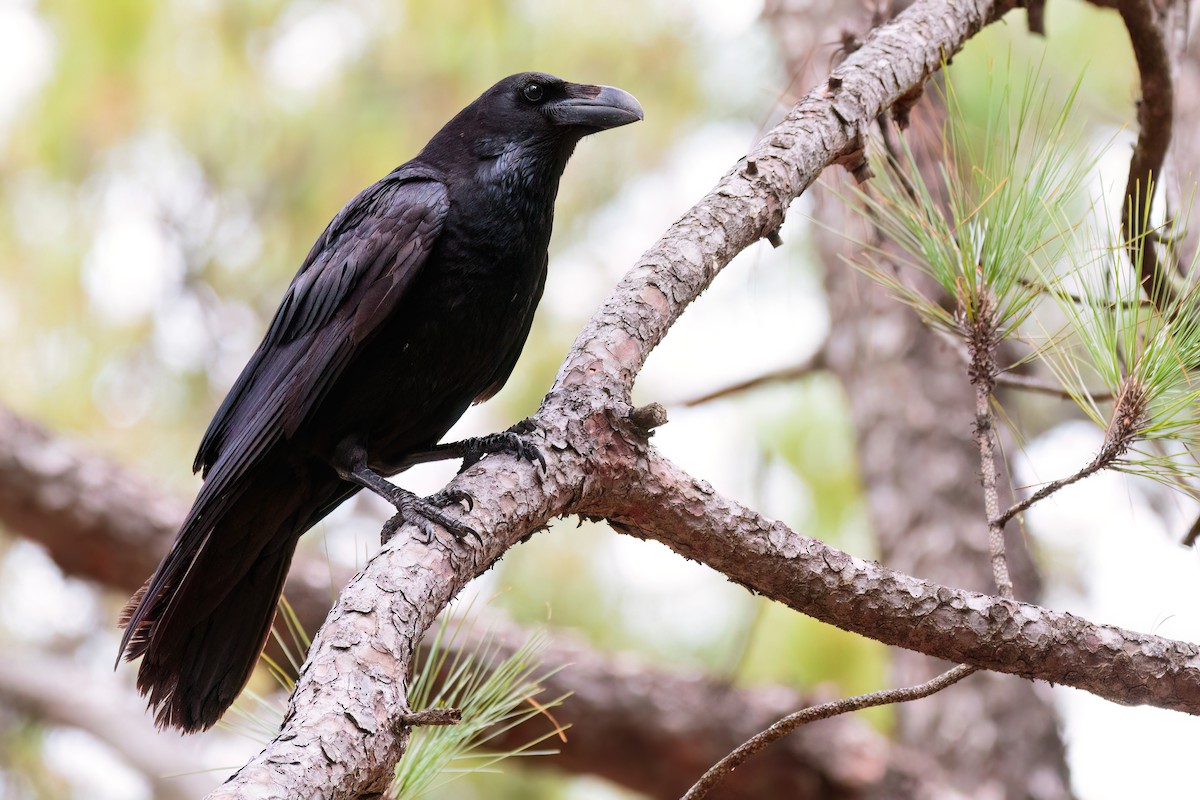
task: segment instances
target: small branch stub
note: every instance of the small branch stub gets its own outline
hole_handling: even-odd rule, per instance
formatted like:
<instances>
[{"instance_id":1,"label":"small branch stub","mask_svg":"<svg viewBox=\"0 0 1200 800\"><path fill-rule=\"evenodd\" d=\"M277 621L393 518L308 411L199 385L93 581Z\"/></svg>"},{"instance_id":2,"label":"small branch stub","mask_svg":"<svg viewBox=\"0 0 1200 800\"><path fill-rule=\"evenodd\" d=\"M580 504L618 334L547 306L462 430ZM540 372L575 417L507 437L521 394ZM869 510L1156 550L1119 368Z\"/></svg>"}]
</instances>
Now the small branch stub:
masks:
<instances>
[{"instance_id":1,"label":"small branch stub","mask_svg":"<svg viewBox=\"0 0 1200 800\"><path fill-rule=\"evenodd\" d=\"M1025 5L1027 14L1028 26L1030 32L1038 35L1045 36L1045 4L1044 0L1026 0Z\"/></svg>"},{"instance_id":2,"label":"small branch stub","mask_svg":"<svg viewBox=\"0 0 1200 800\"><path fill-rule=\"evenodd\" d=\"M667 409L659 403L651 403L631 410L628 418L631 424L644 436L651 436L655 428L660 427L668 422Z\"/></svg>"},{"instance_id":3,"label":"small branch stub","mask_svg":"<svg viewBox=\"0 0 1200 800\"><path fill-rule=\"evenodd\" d=\"M441 726L456 725L462 721L462 709L450 708L431 708L399 715L398 722L403 726L413 727L428 726Z\"/></svg>"}]
</instances>

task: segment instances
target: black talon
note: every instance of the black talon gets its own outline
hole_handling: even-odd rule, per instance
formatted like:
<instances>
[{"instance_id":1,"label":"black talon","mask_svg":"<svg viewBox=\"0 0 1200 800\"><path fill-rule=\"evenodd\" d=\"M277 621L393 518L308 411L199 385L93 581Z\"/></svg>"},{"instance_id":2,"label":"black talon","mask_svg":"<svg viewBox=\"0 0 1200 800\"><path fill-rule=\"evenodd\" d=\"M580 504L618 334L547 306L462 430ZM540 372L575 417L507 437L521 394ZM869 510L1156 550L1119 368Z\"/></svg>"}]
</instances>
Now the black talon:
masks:
<instances>
[{"instance_id":1,"label":"black talon","mask_svg":"<svg viewBox=\"0 0 1200 800\"><path fill-rule=\"evenodd\" d=\"M444 490L428 497L427 501L434 505L442 508L465 502L467 505L467 512L473 511L474 505L474 499L471 494L463 490L457 489L453 490Z\"/></svg>"},{"instance_id":2,"label":"black talon","mask_svg":"<svg viewBox=\"0 0 1200 800\"><path fill-rule=\"evenodd\" d=\"M402 514L398 512L388 519L384 524L380 533L380 541L381 545L386 545L395 535L397 531L405 520ZM423 543L429 544L428 539Z\"/></svg>"},{"instance_id":3,"label":"black talon","mask_svg":"<svg viewBox=\"0 0 1200 800\"><path fill-rule=\"evenodd\" d=\"M462 441L463 459L459 474L480 461L485 455L507 453L527 461L539 463L543 472L546 472L546 461L538 447L524 440L515 431L510 430Z\"/></svg>"},{"instance_id":4,"label":"black talon","mask_svg":"<svg viewBox=\"0 0 1200 800\"><path fill-rule=\"evenodd\" d=\"M462 459L459 474L465 471L488 455L507 453L530 462L538 462L544 474L547 470L547 462L537 446L524 440L521 436L534 432L535 426L526 419L504 432L454 442L435 445L426 450L408 454L398 466L398 470L406 469L418 464L457 458Z\"/></svg>"},{"instance_id":5,"label":"black talon","mask_svg":"<svg viewBox=\"0 0 1200 800\"><path fill-rule=\"evenodd\" d=\"M540 449L535 445L521 440L522 450L521 455L528 461L533 462L536 460L540 467L542 474L547 473L547 462Z\"/></svg>"},{"instance_id":6,"label":"black talon","mask_svg":"<svg viewBox=\"0 0 1200 800\"><path fill-rule=\"evenodd\" d=\"M369 489L389 501L398 512L386 522L381 531L381 542L386 544L405 521L417 526L426 535L425 544L429 543L436 534L432 527L435 523L459 539L472 536L482 545L482 540L474 530L442 512L436 503L422 498L392 483L366 466L365 456L355 451L350 458L352 466L339 470L339 474L345 479ZM459 501L465 496L465 492L453 491L445 494L450 500L446 505Z\"/></svg>"}]
</instances>

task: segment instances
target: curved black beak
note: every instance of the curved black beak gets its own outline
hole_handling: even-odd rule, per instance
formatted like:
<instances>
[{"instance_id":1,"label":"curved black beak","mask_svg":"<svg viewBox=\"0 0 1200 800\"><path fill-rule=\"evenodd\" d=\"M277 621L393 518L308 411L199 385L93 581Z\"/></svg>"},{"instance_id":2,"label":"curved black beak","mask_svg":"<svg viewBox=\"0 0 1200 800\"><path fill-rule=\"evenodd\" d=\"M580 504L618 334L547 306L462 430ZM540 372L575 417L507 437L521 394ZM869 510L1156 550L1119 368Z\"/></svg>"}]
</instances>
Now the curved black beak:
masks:
<instances>
[{"instance_id":1,"label":"curved black beak","mask_svg":"<svg viewBox=\"0 0 1200 800\"><path fill-rule=\"evenodd\" d=\"M567 88L568 96L547 106L545 111L552 121L558 125L582 127L596 131L614 128L644 119L644 112L637 100L627 92L616 87L570 84Z\"/></svg>"}]
</instances>

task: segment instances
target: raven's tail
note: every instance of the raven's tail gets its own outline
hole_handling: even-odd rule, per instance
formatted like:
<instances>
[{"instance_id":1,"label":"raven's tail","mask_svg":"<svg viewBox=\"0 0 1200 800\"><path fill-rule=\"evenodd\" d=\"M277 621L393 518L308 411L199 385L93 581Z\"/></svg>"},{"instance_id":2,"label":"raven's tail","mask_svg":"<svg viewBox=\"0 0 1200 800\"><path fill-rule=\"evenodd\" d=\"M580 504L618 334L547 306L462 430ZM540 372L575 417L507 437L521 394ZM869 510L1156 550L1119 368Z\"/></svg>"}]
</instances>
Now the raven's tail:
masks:
<instances>
[{"instance_id":1,"label":"raven's tail","mask_svg":"<svg viewBox=\"0 0 1200 800\"><path fill-rule=\"evenodd\" d=\"M155 709L159 727L173 726L188 732L211 728L234 701L248 681L269 634L298 537L349 493L333 484L315 487L278 471L232 493L202 491L180 531L173 548L147 583L133 596L122 613L121 623L126 629L121 650L129 660L142 656L137 687Z\"/></svg>"}]
</instances>

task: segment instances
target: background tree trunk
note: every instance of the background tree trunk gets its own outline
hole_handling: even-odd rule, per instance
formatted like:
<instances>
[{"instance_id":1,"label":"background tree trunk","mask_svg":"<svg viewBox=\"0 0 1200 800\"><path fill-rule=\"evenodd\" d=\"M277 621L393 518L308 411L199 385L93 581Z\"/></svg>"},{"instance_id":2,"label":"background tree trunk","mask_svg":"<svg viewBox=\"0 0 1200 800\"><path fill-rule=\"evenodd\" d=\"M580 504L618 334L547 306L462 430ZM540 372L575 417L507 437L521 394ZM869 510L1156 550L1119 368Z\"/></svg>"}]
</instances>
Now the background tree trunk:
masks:
<instances>
[{"instance_id":1,"label":"background tree trunk","mask_svg":"<svg viewBox=\"0 0 1200 800\"><path fill-rule=\"evenodd\" d=\"M882 562L902 572L977 591L994 593L988 553L978 453L969 434L974 423L974 392L961 359L945 341L877 283L846 263L857 248L849 238L831 232L861 228L861 221L824 187L816 187L816 246L825 277L831 331L823 362L841 380L856 430L858 459ZM896 706L898 742L933 755L949 784L973 798L1058 800L1072 797L1057 716L1048 687L993 673L978 674L923 701ZM830 14L808 3L777 0L766 11L794 88L804 90L828 66L812 56L824 42L843 40L842 32L816 24ZM917 158L932 166L940 154L941 106L928 91L914 110L913 126L905 133ZM900 686L923 682L953 665L907 650L892 648L892 684ZM1038 602L1041 584L1024 542L1009 529L1008 552L1019 600ZM867 30L871 22L863 16L845 23L856 34ZM1002 473L1002 497L1009 485Z\"/></svg>"}]
</instances>

